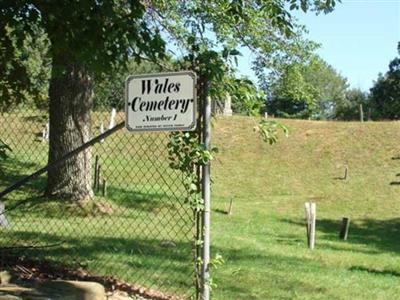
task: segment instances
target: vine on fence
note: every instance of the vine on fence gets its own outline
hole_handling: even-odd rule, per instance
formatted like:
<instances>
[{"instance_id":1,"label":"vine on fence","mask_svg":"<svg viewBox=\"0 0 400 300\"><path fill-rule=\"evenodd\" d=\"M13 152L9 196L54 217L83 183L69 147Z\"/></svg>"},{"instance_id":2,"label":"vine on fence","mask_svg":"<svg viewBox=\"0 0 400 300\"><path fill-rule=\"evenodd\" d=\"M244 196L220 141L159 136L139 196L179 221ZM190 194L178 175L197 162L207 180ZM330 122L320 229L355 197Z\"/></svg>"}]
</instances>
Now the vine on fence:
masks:
<instances>
[{"instance_id":1,"label":"vine on fence","mask_svg":"<svg viewBox=\"0 0 400 300\"><path fill-rule=\"evenodd\" d=\"M209 150L207 150L205 146L198 141L198 136L196 132L173 132L170 136L170 141L168 144L168 151L170 163L170 167L181 171L184 175L183 184L188 194L185 200L195 212L200 212L204 207L204 205L198 185L198 179L197 177L196 168L208 164L219 150L215 147Z\"/></svg>"}]
</instances>

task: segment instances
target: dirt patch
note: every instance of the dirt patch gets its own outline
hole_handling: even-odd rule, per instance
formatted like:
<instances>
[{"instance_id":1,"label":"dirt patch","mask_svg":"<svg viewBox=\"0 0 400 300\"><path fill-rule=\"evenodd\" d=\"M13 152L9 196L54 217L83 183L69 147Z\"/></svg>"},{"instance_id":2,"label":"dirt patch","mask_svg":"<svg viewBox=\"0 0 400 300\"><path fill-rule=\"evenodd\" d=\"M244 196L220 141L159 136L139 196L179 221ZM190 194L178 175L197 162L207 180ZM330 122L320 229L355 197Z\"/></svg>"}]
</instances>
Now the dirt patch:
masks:
<instances>
[{"instance_id":1,"label":"dirt patch","mask_svg":"<svg viewBox=\"0 0 400 300\"><path fill-rule=\"evenodd\" d=\"M168 295L161 292L138 285L125 282L117 279L111 276L101 276L95 275L81 268L75 269L65 266L55 265L50 262L44 261L37 261L22 257L3 257L0 261L0 266L1 270L8 270L12 276L13 282L17 285L23 287L31 287L35 284L51 281L60 280L92 282L98 283L104 286L106 292L110 300L135 299L170 300L181 300L183 298L172 295Z\"/></svg>"}]
</instances>

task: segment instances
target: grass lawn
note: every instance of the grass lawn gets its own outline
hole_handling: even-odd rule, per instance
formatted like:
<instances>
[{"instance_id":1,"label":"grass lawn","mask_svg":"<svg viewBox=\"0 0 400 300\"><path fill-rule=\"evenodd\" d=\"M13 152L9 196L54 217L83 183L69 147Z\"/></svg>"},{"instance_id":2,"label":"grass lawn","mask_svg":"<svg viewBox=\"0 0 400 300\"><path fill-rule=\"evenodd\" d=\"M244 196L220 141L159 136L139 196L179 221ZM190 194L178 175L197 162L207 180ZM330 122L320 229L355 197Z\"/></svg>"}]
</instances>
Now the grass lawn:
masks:
<instances>
[{"instance_id":1,"label":"grass lawn","mask_svg":"<svg viewBox=\"0 0 400 300\"><path fill-rule=\"evenodd\" d=\"M256 119L236 116L216 119L213 129L213 144L221 150L212 166L213 185L212 190L212 254L220 253L227 263L211 273L217 286L213 290L213 299L396 299L400 293L400 185L396 185L400 171L400 122L376 122L358 123L282 120L291 130L288 140L282 137L277 145L270 146L262 142L253 129ZM80 264L95 273L106 274L177 294L188 293L192 282L191 263L191 213L181 205L184 197L177 172L168 169L164 140L156 135L140 136L120 132L92 150L99 154L109 186L108 197L96 196L97 201L111 209L114 213L102 215L82 214L57 202L42 201L37 192L37 187L43 187L45 178L40 178L8 198L11 204L31 197L26 204L10 212L9 216L14 225L13 231L0 233L3 243L11 240L29 244L60 243L58 247L36 251L34 255L54 260ZM11 127L5 118L0 119L0 136L14 148L13 158L5 166L0 181L0 188L45 164L47 145L39 141L35 135L40 132L43 120L32 117ZM317 235L316 250L307 250L304 218L304 202L311 200L317 202ZM352 218L348 241L341 241L337 238L342 217ZM232 216L225 213L232 198L234 203ZM346 165L349 170L349 179L341 180ZM96 115L96 128L101 119L106 120L107 115ZM173 241L176 245L166 248L162 241ZM22 148L14 146L24 140Z\"/></svg>"},{"instance_id":2,"label":"grass lawn","mask_svg":"<svg viewBox=\"0 0 400 300\"><path fill-rule=\"evenodd\" d=\"M282 138L277 145L271 146L262 143L252 131L254 120L244 117L217 119L213 140L220 150L218 158L214 163L212 173L214 177L212 231L213 253L219 252L226 259L226 265L214 271L213 276L218 286L214 291L214 299L397 299L400 294L400 186L394 184L400 180L400 160L396 159L400 153L400 122L358 123L281 120L290 127L291 134L288 139ZM304 217L304 202L311 200L317 202L317 234L316 251L307 250ZM351 217L351 223L348 241L339 241L338 236L342 217ZM234 202L233 215L229 216L220 212L226 211L232 197ZM349 169L349 180L342 180L346 164Z\"/></svg>"},{"instance_id":3,"label":"grass lawn","mask_svg":"<svg viewBox=\"0 0 400 300\"><path fill-rule=\"evenodd\" d=\"M168 133L141 135L128 133L122 130L92 148L92 156L98 155L101 166L102 177L107 180L107 195L103 196L101 192L97 190L93 203L84 207L54 199L47 199L42 196L46 180L44 175L6 197L7 216L11 224L11 229L0 231L0 246L34 247L27 249L12 249L11 253L32 258L40 258L85 269L97 275L109 276L145 287L154 289L172 295L193 295L194 270L193 247L193 214L188 205L184 203L185 191L182 185L182 174L170 168L167 149ZM13 150L12 156L7 162L2 164L0 179L0 188L4 188L12 182L35 171L46 164L48 144L39 139L41 128L45 122L33 112L26 112L20 115L6 115L0 122L0 135ZM95 113L93 118L94 122L93 130L98 131L101 120L107 125L108 114Z\"/></svg>"}]
</instances>

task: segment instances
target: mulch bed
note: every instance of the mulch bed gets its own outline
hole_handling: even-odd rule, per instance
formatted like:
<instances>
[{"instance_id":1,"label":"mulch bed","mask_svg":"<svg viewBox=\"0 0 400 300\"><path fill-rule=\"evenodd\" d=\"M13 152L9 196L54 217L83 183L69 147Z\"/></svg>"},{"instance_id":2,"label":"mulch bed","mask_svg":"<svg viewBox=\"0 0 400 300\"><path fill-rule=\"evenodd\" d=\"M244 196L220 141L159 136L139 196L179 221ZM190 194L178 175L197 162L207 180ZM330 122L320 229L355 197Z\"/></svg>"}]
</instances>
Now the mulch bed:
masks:
<instances>
[{"instance_id":1,"label":"mulch bed","mask_svg":"<svg viewBox=\"0 0 400 300\"><path fill-rule=\"evenodd\" d=\"M56 265L53 263L46 261L38 261L24 257L8 256L2 255L0 261L0 268L9 270L15 277L22 281L30 281L37 280L41 281L52 280L68 280L91 281L100 283L105 287L106 291L112 292L117 291L122 291L134 296L139 296L147 299L158 300L181 300L182 298L176 296L172 296L155 290L146 288L136 284L132 284L121 281L111 276L100 276L94 275L87 271L81 268L75 269L66 266Z\"/></svg>"}]
</instances>

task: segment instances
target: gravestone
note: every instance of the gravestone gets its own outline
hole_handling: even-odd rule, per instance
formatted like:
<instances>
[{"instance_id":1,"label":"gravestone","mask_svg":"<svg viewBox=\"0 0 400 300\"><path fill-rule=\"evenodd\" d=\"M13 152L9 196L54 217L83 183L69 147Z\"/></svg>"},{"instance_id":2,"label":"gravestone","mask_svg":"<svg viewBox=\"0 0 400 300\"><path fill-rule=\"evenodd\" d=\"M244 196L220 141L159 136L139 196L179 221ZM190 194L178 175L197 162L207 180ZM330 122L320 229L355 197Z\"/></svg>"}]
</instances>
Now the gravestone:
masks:
<instances>
[{"instance_id":1,"label":"gravestone","mask_svg":"<svg viewBox=\"0 0 400 300\"><path fill-rule=\"evenodd\" d=\"M104 132L104 126L103 121L100 125L100 134L103 134ZM104 142L104 139L101 139L100 142Z\"/></svg>"},{"instance_id":2,"label":"gravestone","mask_svg":"<svg viewBox=\"0 0 400 300\"><path fill-rule=\"evenodd\" d=\"M43 128L42 135L42 141L48 141L49 139L49 123L46 123L45 127Z\"/></svg>"},{"instance_id":3,"label":"gravestone","mask_svg":"<svg viewBox=\"0 0 400 300\"><path fill-rule=\"evenodd\" d=\"M116 109L114 108L112 108L110 119L109 125L108 129L112 129L115 125Z\"/></svg>"},{"instance_id":4,"label":"gravestone","mask_svg":"<svg viewBox=\"0 0 400 300\"><path fill-rule=\"evenodd\" d=\"M5 205L4 203L0 201L0 227L7 228L11 227L10 226L10 225L5 214Z\"/></svg>"},{"instance_id":5,"label":"gravestone","mask_svg":"<svg viewBox=\"0 0 400 300\"><path fill-rule=\"evenodd\" d=\"M232 116L231 101L231 97L229 93L226 93L226 98L225 98L223 114L225 116Z\"/></svg>"}]
</instances>

